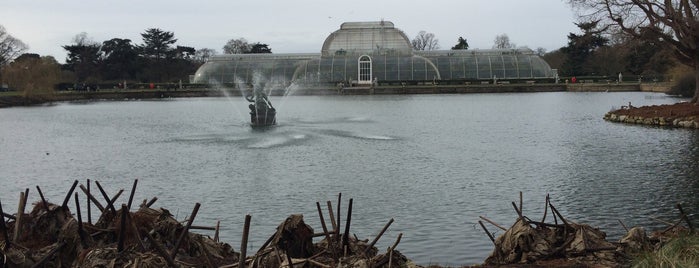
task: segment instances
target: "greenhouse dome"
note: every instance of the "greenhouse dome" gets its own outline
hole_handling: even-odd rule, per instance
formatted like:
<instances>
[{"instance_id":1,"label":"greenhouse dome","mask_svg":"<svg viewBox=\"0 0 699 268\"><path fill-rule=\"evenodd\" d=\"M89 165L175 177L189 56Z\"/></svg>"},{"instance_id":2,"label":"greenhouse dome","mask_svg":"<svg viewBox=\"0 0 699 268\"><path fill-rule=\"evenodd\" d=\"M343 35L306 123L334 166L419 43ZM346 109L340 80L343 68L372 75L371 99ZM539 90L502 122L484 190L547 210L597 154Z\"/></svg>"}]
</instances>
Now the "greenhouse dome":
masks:
<instances>
[{"instance_id":1,"label":"greenhouse dome","mask_svg":"<svg viewBox=\"0 0 699 268\"><path fill-rule=\"evenodd\" d=\"M468 81L552 79L556 74L545 61L529 49L450 50L428 51L419 51L413 50L409 39L404 32L394 27L393 23L386 21L376 22L347 22L342 24L340 29L330 34L324 42L320 53L250 54L231 54L214 56L196 71L193 83L250 85L263 81L268 84L290 85L291 83L312 85L389 84L393 83L412 84L434 81L461 83Z\"/></svg>"}]
</instances>

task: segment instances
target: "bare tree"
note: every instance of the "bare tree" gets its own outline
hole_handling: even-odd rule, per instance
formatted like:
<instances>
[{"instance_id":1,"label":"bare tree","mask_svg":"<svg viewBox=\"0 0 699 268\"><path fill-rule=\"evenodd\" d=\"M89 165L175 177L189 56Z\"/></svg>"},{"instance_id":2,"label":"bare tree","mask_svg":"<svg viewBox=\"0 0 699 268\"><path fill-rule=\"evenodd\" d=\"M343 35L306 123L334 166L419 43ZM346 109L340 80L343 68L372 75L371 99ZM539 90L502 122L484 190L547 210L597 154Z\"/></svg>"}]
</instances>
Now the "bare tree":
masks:
<instances>
[{"instance_id":1,"label":"bare tree","mask_svg":"<svg viewBox=\"0 0 699 268\"><path fill-rule=\"evenodd\" d=\"M240 38L238 39L232 39L230 40L224 45L223 50L224 54L241 54L250 52L252 46L248 42L245 38Z\"/></svg>"},{"instance_id":2,"label":"bare tree","mask_svg":"<svg viewBox=\"0 0 699 268\"><path fill-rule=\"evenodd\" d=\"M15 38L7 32L5 28L0 24L0 67L5 66L28 49L28 46L20 40Z\"/></svg>"},{"instance_id":3,"label":"bare tree","mask_svg":"<svg viewBox=\"0 0 699 268\"><path fill-rule=\"evenodd\" d=\"M609 24L611 30L620 30L638 39L659 42L673 50L676 59L683 64L693 68L696 84L697 84L692 102L698 105L699 89L699 1L693 0L666 0L662 1L652 0L630 0L626 1L612 0L568 0L569 4L578 10L580 19L588 21L598 20Z\"/></svg>"},{"instance_id":4,"label":"bare tree","mask_svg":"<svg viewBox=\"0 0 699 268\"><path fill-rule=\"evenodd\" d=\"M418 50L436 50L440 48L438 39L436 39L434 34L432 33L428 33L424 31L420 31L418 34L411 42L413 49Z\"/></svg>"},{"instance_id":5,"label":"bare tree","mask_svg":"<svg viewBox=\"0 0 699 268\"><path fill-rule=\"evenodd\" d=\"M72 39L72 43L75 45L81 46L85 46L98 45L97 41L96 43L92 38L90 38L86 32L82 32L80 33L75 35Z\"/></svg>"},{"instance_id":6,"label":"bare tree","mask_svg":"<svg viewBox=\"0 0 699 268\"><path fill-rule=\"evenodd\" d=\"M211 57L217 54L216 50L207 48L201 48L203 49L198 49L195 53L195 61L202 63L206 62Z\"/></svg>"},{"instance_id":7,"label":"bare tree","mask_svg":"<svg viewBox=\"0 0 699 268\"><path fill-rule=\"evenodd\" d=\"M509 36L508 35L503 33L504 34L497 35L494 40L494 43L493 48L498 49L512 49L516 48L516 44L510 42Z\"/></svg>"}]
</instances>

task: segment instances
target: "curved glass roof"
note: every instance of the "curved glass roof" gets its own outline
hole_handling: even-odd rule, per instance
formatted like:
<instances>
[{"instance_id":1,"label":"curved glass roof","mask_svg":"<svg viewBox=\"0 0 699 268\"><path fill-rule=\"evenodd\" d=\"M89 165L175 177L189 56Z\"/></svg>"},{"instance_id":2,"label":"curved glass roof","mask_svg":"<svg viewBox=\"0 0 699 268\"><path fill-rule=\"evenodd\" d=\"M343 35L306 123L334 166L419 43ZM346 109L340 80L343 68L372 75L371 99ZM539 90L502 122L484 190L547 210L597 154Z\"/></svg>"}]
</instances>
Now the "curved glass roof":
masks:
<instances>
[{"instance_id":1,"label":"curved glass roof","mask_svg":"<svg viewBox=\"0 0 699 268\"><path fill-rule=\"evenodd\" d=\"M346 53L353 54L369 53L390 54L410 54L412 51L412 46L408 37L400 30L395 28L393 23L388 21L379 21L377 22L346 22L341 25L340 29L334 32L327 37L322 47L321 54L327 56L337 54L341 55Z\"/></svg>"}]
</instances>

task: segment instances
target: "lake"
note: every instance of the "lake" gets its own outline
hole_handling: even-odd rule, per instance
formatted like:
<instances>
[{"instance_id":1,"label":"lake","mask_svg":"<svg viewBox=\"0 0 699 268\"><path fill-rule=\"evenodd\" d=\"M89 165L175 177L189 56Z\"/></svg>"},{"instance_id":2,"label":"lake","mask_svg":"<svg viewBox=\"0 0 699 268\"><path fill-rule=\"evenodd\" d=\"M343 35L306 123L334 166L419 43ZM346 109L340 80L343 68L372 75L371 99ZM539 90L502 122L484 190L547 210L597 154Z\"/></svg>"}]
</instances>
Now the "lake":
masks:
<instances>
[{"instance_id":1,"label":"lake","mask_svg":"<svg viewBox=\"0 0 699 268\"><path fill-rule=\"evenodd\" d=\"M84 183L89 179L99 181L111 196L121 189L127 190L117 203L126 203L133 179L139 179L136 201L159 197L154 206L169 209L180 221L188 217L196 202L202 203L194 224L211 226L221 220L221 240L239 250L245 214L252 216L248 253L256 251L289 214L304 214L306 222L317 232L322 232L315 202L320 202L327 217L326 200L336 205L338 194L342 193L342 230L350 197L353 201L351 232L360 238L372 240L392 217L395 221L376 245L382 253L403 233L398 250L419 264L464 265L482 263L492 250L492 244L477 222L481 215L508 227L518 218L511 204L523 192L524 214L535 220L542 218L546 193L566 219L598 227L616 241L624 232L619 220L628 226L641 225L649 228L663 226L651 218L677 220L676 202L695 214L699 205L699 131L615 124L601 120L605 113L630 102L635 106L685 101L658 93L581 93L557 92L549 93L361 96L304 96L270 97L277 110L278 125L264 132L250 129L247 102L242 98L191 98L156 100L62 103L51 106L0 108L0 199L6 212L15 212L20 191L30 187L30 203L40 200L34 187L39 184L48 200L60 204L74 179ZM497 228L487 225L490 231L502 234Z\"/></svg>"}]
</instances>

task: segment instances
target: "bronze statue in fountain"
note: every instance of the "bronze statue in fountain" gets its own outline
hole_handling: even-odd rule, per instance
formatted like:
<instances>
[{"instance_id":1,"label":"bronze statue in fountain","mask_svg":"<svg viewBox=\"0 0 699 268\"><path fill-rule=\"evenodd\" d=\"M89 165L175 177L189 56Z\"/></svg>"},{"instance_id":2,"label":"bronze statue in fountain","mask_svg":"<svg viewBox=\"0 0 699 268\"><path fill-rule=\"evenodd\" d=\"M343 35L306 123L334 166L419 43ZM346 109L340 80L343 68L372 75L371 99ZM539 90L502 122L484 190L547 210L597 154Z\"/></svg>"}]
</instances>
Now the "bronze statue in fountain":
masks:
<instances>
[{"instance_id":1,"label":"bronze statue in fountain","mask_svg":"<svg viewBox=\"0 0 699 268\"><path fill-rule=\"evenodd\" d=\"M272 105L267 96L261 88L257 88L252 91L254 92L244 97L252 104L249 104L251 119L251 127L264 127L271 126L276 124L276 109Z\"/></svg>"}]
</instances>

